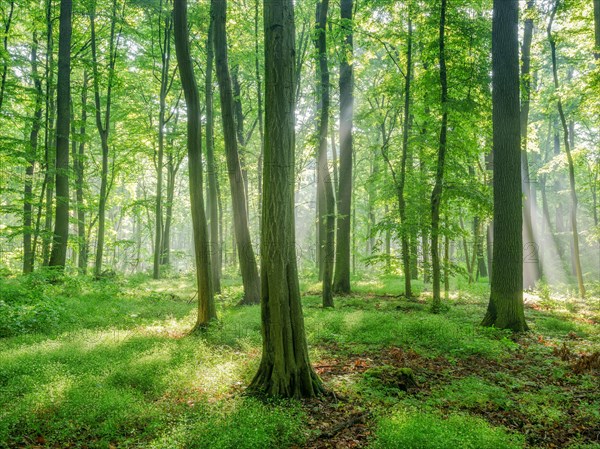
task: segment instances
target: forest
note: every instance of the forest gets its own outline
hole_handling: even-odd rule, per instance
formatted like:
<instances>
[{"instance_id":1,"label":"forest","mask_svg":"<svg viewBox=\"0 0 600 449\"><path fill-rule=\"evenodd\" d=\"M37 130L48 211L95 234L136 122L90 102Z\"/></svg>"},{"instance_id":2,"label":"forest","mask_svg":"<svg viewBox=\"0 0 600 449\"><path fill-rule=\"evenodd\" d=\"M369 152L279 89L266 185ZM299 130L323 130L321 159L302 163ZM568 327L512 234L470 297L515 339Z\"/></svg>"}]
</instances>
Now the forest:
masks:
<instances>
[{"instance_id":1,"label":"forest","mask_svg":"<svg viewBox=\"0 0 600 449\"><path fill-rule=\"evenodd\" d=\"M473 448L600 448L600 0L0 0L0 448L232 448Z\"/></svg>"}]
</instances>

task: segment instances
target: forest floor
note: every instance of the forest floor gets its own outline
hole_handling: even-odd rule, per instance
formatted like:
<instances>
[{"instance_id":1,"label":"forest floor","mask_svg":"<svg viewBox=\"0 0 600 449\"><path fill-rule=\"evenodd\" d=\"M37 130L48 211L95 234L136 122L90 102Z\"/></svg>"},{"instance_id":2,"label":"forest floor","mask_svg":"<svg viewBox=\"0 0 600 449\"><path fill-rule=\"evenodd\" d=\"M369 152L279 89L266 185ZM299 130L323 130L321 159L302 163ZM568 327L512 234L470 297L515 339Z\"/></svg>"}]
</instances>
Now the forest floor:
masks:
<instances>
[{"instance_id":1,"label":"forest floor","mask_svg":"<svg viewBox=\"0 0 600 449\"><path fill-rule=\"evenodd\" d=\"M74 278L52 285L35 275L19 280L0 280L0 448L343 448L364 447L387 448L600 448L600 301L597 297L581 302L543 290L527 297L526 317L532 331L519 336L478 326L487 305L488 284L455 285L441 315L429 313L430 296L417 282L418 299L403 298L401 278L355 279L353 296L336 298L335 309L322 309L316 282L302 284L307 336L313 365L331 394L315 400L263 402L243 394L261 359L260 311L258 306L235 307L242 293L238 280L228 280L218 300L219 322L201 335L187 336L196 316L191 277L154 281L142 276L96 281Z\"/></svg>"}]
</instances>

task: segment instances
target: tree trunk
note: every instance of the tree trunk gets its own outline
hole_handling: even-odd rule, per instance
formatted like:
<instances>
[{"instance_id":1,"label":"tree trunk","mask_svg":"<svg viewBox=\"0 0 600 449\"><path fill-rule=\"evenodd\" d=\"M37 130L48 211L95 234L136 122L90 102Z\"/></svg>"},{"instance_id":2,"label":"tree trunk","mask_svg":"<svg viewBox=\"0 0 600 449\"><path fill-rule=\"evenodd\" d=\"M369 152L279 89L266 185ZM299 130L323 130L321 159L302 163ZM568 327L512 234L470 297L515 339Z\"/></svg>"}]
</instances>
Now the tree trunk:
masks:
<instances>
[{"instance_id":1,"label":"tree trunk","mask_svg":"<svg viewBox=\"0 0 600 449\"><path fill-rule=\"evenodd\" d=\"M112 7L109 47L109 69L107 85L106 102L104 114L104 123L102 116L102 108L100 96L96 30L95 26L96 4L92 5L90 12L90 21L92 62L96 125L98 130L101 142L102 158L101 179L98 214L98 227L97 242L94 273L97 278L101 276L103 259L105 234L106 206L108 194L108 170L109 148L108 141L109 137L111 114L111 95L113 85L117 46L115 40L116 35L117 5L117 1L113 0Z\"/></svg>"},{"instance_id":2,"label":"tree trunk","mask_svg":"<svg viewBox=\"0 0 600 449\"><path fill-rule=\"evenodd\" d=\"M413 297L411 282L412 275L411 270L411 262L409 238L410 238L409 227L406 218L406 205L405 194L406 168L408 158L409 144L410 120L410 105L411 107L410 95L412 71L412 22L410 9L409 5L407 52L407 62L405 78L404 107L403 140L400 172L398 177L397 190L397 196L401 226L401 236L402 256L404 273L405 297Z\"/></svg>"},{"instance_id":3,"label":"tree trunk","mask_svg":"<svg viewBox=\"0 0 600 449\"><path fill-rule=\"evenodd\" d=\"M445 34L446 12L447 0L442 0L441 5L439 33L439 52L441 97L442 121L439 141L438 156L435 183L432 193L431 200L432 221L431 234L431 250L433 285L433 300L432 311L435 313L439 312L441 306L440 287L440 267L439 244L439 232L440 212L442 195L447 137L448 109L448 94L445 51Z\"/></svg>"},{"instance_id":4,"label":"tree trunk","mask_svg":"<svg viewBox=\"0 0 600 449\"><path fill-rule=\"evenodd\" d=\"M600 0L594 0L594 18L595 40L595 59L598 60L600 59Z\"/></svg>"},{"instance_id":5,"label":"tree trunk","mask_svg":"<svg viewBox=\"0 0 600 449\"><path fill-rule=\"evenodd\" d=\"M320 107L320 112L318 123L319 140L317 153L318 175L317 181L319 225L320 223L319 244L323 255L321 261L323 270L322 285L322 295L323 307L333 307L332 279L333 275L335 227L335 201L331 177L328 165L328 144L327 137L329 122L330 93L329 88L330 80L328 67L326 26L329 4L329 0L321 0L317 5L315 43L317 54L318 87Z\"/></svg>"},{"instance_id":6,"label":"tree trunk","mask_svg":"<svg viewBox=\"0 0 600 449\"><path fill-rule=\"evenodd\" d=\"M75 167L76 185L77 215L78 241L78 268L80 273L85 275L87 273L88 255L88 243L86 238L85 223L84 194L83 190L84 178L84 161L87 112L87 100L88 78L87 70L84 70L82 91L81 94L82 107L81 112L81 124L79 132L79 144L77 156L74 162Z\"/></svg>"},{"instance_id":7,"label":"tree trunk","mask_svg":"<svg viewBox=\"0 0 600 449\"><path fill-rule=\"evenodd\" d=\"M213 287L215 293L219 293L221 289L220 281L221 277L221 244L219 233L218 197L217 186L217 175L214 157L214 119L213 96L213 75L214 53L214 28L212 14L211 15L209 29L207 37L206 50L207 53L205 83L206 123L206 151L207 173L207 199L210 251Z\"/></svg>"},{"instance_id":8,"label":"tree trunk","mask_svg":"<svg viewBox=\"0 0 600 449\"><path fill-rule=\"evenodd\" d=\"M533 211L531 182L529 172L529 166L527 149L528 129L528 121L530 105L531 78L530 69L531 64L530 59L531 48L534 26L532 17L528 16L525 21L523 43L521 49L521 106L520 113L521 159L522 186L524 196L523 219L523 240L524 246L532 247L535 252L538 246L536 239L533 220ZM526 266L524 263L523 286L524 289L528 289L533 288L540 277L539 262L537 256L528 258ZM535 0L528 0L526 13L531 15L533 11Z\"/></svg>"},{"instance_id":9,"label":"tree trunk","mask_svg":"<svg viewBox=\"0 0 600 449\"><path fill-rule=\"evenodd\" d=\"M295 95L295 38L293 0L264 0L265 39L265 142L263 192L263 208L261 238L261 269L262 273L261 306L263 349L261 363L249 389L272 396L295 397L310 397L322 393L323 388L320 380L310 365L305 334L296 262L294 212L295 132L294 127Z\"/></svg>"},{"instance_id":10,"label":"tree trunk","mask_svg":"<svg viewBox=\"0 0 600 449\"><path fill-rule=\"evenodd\" d=\"M4 27L3 48L5 56L9 54L8 37L10 33L15 4L14 0L10 0L9 9L7 18ZM2 110L2 106L6 87L6 83L8 71L8 62L9 58L7 57L4 61L2 65L2 72L0 84L0 111Z\"/></svg>"},{"instance_id":11,"label":"tree trunk","mask_svg":"<svg viewBox=\"0 0 600 449\"><path fill-rule=\"evenodd\" d=\"M32 250L33 214L33 180L38 142L39 131L41 127L43 93L42 86L38 71L38 58L37 56L38 44L37 32L34 31L31 53L31 66L35 92L35 106L27 154L27 164L25 176L23 212L24 216L23 225L24 229L23 240L23 249L24 253L23 262L23 273L25 274L33 272L34 260L34 254Z\"/></svg>"},{"instance_id":12,"label":"tree trunk","mask_svg":"<svg viewBox=\"0 0 600 449\"><path fill-rule=\"evenodd\" d=\"M340 158L339 173L339 183L337 197L338 212L337 217L337 232L335 270L333 284L333 292L340 294L347 294L351 293L350 274L350 247L353 180L353 123L354 95L353 62L353 0L341 0L340 7L340 12L345 34L344 47L341 53L339 84L340 94L340 118L339 141Z\"/></svg>"},{"instance_id":13,"label":"tree trunk","mask_svg":"<svg viewBox=\"0 0 600 449\"><path fill-rule=\"evenodd\" d=\"M569 130L564 111L560 95L557 95L557 105L560 118L563 129L563 139L568 162L571 204L570 218L571 224L573 252L573 259L580 297L584 299L586 293L583 278L580 256L579 239L577 223L577 214L578 200L576 191L575 180L574 164L571 152L571 143L569 137ZM551 50L553 76L555 89L557 94L560 88L557 69L556 47L556 43L552 35L552 26L556 12L560 4L560 0L556 0L547 29L548 38Z\"/></svg>"},{"instance_id":14,"label":"tree trunk","mask_svg":"<svg viewBox=\"0 0 600 449\"><path fill-rule=\"evenodd\" d=\"M259 4L260 0L255 0L254 34L255 42L255 74L257 86L257 104L258 124L260 140L260 145L257 168L258 209L259 227L260 229L260 218L262 215L262 171L264 148L264 134L263 111L263 102L262 83L260 66L259 43Z\"/></svg>"},{"instance_id":15,"label":"tree trunk","mask_svg":"<svg viewBox=\"0 0 600 449\"><path fill-rule=\"evenodd\" d=\"M220 93L222 122L229 178L232 196L233 217L240 267L244 288L244 297L241 303L246 304L258 304L260 300L260 281L254 252L251 241L248 224L247 204L245 190L245 186L238 153L238 143L236 136L234 114L234 102L231 79L229 72L227 54L226 21L227 0L212 0L211 4L213 25L216 70Z\"/></svg>"},{"instance_id":16,"label":"tree trunk","mask_svg":"<svg viewBox=\"0 0 600 449\"><path fill-rule=\"evenodd\" d=\"M494 7L492 41L492 61L493 141L494 174L493 179L494 206L493 229L493 255L491 291L487 312L483 320L482 325L517 331L527 330L524 314L522 285L523 281L522 208L520 139L519 64L518 23L518 0L494 0Z\"/></svg>"},{"instance_id":17,"label":"tree trunk","mask_svg":"<svg viewBox=\"0 0 600 449\"><path fill-rule=\"evenodd\" d=\"M163 31L162 42L160 43L161 53L161 71L159 101L158 134L157 175L155 212L155 231L153 263L153 279L159 279L162 254L164 247L163 236L164 238L164 228L162 206L163 174L165 140L166 108L166 98L170 88L169 76L170 67L171 45L172 20L169 12L164 15L164 25L160 23L162 16L162 10L159 19L159 27L163 25Z\"/></svg>"},{"instance_id":18,"label":"tree trunk","mask_svg":"<svg viewBox=\"0 0 600 449\"><path fill-rule=\"evenodd\" d=\"M69 144L70 122L70 69L72 22L71 24L72 8L72 0L61 0L59 26L59 46L57 92L56 156L56 200L54 236L49 265L64 270L67 249L69 226Z\"/></svg>"},{"instance_id":19,"label":"tree trunk","mask_svg":"<svg viewBox=\"0 0 600 449\"><path fill-rule=\"evenodd\" d=\"M189 36L187 14L187 0L174 0L173 18L174 24L174 40L182 87L185 98L187 110L187 143L189 170L190 199L194 241L196 272L198 291L198 314L194 331L207 326L211 320L216 319L216 312L212 282L210 252L207 223L205 214L202 183L202 156L201 115L198 89L194 74L194 68L189 47Z\"/></svg>"}]
</instances>

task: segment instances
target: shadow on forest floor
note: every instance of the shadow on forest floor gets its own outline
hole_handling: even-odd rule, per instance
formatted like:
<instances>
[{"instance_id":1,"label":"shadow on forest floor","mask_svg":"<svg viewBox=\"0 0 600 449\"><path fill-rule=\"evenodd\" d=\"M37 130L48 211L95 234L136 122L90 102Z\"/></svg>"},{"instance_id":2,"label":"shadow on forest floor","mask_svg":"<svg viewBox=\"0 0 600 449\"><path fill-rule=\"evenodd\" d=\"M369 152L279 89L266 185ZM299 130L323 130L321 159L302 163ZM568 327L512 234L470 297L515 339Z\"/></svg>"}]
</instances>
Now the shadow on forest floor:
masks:
<instances>
[{"instance_id":1,"label":"shadow on forest floor","mask_svg":"<svg viewBox=\"0 0 600 449\"><path fill-rule=\"evenodd\" d=\"M243 291L237 282L231 279L218 301L220 321L201 336L186 336L194 321L195 307L191 279L183 278L154 281L140 276L107 283L70 280L61 285L29 285L22 281L0 281L4 309L0 310L0 329L5 337L0 340L0 447L146 448L379 447L466 447L489 448L522 447L596 447L600 442L600 392L597 362L589 356L600 349L597 311L568 306L569 301L531 300L526 312L532 331L520 336L478 326L486 305L487 285L456 286L441 315L430 315L427 291L419 284L420 299L403 299L400 278L356 281L354 295L336 298L336 309L322 309L315 284L305 282L303 299L307 334L313 365L333 395L309 401L275 401L266 404L242 394L260 362L260 312L258 306L234 307ZM53 307L39 307L42 300Z\"/></svg>"}]
</instances>

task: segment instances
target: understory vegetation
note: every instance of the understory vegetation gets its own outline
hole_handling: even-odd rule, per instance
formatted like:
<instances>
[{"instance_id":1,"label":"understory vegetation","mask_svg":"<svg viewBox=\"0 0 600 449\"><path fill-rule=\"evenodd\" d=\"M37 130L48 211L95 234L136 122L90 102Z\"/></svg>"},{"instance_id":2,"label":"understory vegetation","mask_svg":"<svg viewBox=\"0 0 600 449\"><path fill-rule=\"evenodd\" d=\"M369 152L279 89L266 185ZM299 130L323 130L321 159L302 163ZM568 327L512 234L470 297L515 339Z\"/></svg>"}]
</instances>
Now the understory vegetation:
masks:
<instances>
[{"instance_id":1,"label":"understory vegetation","mask_svg":"<svg viewBox=\"0 0 600 449\"><path fill-rule=\"evenodd\" d=\"M143 275L94 282L86 277L55 279L50 282L41 272L0 283L0 389L0 447L157 448L375 447L450 448L597 447L600 416L598 302L574 300L568 294L544 298L543 291L526 295L526 317L532 332L520 335L478 325L488 299L488 283L454 283L442 314L430 314L431 294L418 283L419 299L404 298L402 278L393 277L353 279L355 294L337 298L337 309L323 309L316 279L300 283L311 361L330 394L316 399L296 400L259 399L244 393L261 360L260 306L236 306L243 293L238 279L224 279L223 292L216 301L220 320L203 333L188 335L196 319L193 276L152 280Z\"/></svg>"}]
</instances>

